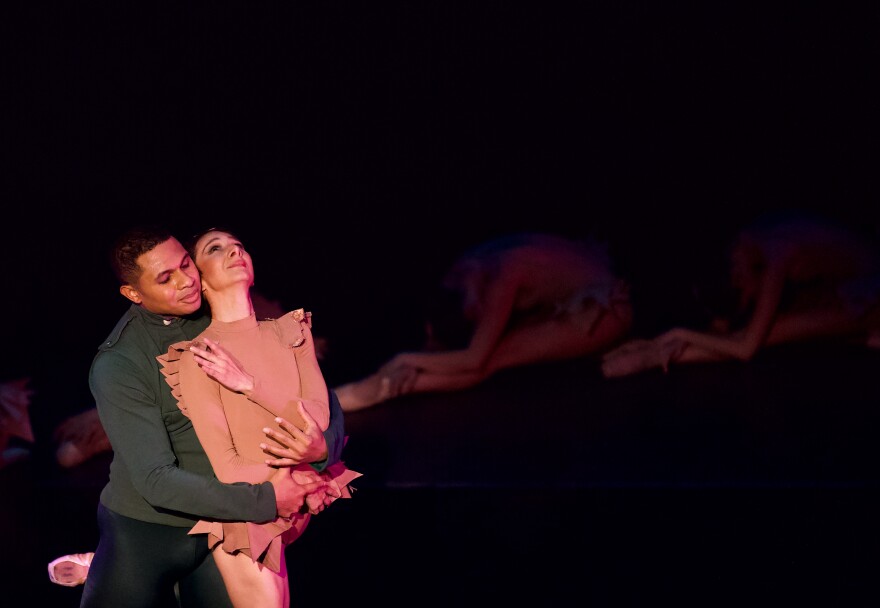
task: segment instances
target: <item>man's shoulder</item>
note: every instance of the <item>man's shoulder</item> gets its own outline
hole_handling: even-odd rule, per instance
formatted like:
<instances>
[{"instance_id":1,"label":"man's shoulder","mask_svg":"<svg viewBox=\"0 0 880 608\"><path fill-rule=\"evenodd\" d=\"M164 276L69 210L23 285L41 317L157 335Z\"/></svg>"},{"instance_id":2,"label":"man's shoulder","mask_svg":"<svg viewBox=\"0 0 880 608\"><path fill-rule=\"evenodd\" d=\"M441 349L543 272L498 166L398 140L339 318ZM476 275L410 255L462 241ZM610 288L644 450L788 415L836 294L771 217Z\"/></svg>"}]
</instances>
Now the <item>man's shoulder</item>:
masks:
<instances>
[{"instance_id":1,"label":"man's shoulder","mask_svg":"<svg viewBox=\"0 0 880 608\"><path fill-rule=\"evenodd\" d=\"M128 309L120 318L108 336L98 347L99 354L105 352L116 350L130 346L139 333L136 328L135 317L131 309Z\"/></svg>"},{"instance_id":2,"label":"man's shoulder","mask_svg":"<svg viewBox=\"0 0 880 608\"><path fill-rule=\"evenodd\" d=\"M92 365L93 374L101 370L117 373L120 367L127 367L132 364L137 370L146 362L153 363L156 352L156 338L135 310L129 309L120 318L110 333L100 345Z\"/></svg>"}]
</instances>

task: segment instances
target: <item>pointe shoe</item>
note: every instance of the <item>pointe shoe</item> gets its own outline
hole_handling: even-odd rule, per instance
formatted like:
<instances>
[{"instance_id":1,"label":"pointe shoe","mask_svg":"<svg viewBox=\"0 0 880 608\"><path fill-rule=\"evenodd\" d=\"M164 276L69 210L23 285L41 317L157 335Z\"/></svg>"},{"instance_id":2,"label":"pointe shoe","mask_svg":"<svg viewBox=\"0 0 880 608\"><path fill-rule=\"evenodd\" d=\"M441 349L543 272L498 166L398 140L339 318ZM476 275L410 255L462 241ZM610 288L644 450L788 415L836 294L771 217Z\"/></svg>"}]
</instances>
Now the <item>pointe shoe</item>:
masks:
<instances>
[{"instance_id":1,"label":"pointe shoe","mask_svg":"<svg viewBox=\"0 0 880 608\"><path fill-rule=\"evenodd\" d=\"M94 556L93 552L88 553L70 554L57 558L48 564L48 571L50 580L56 584L64 586L73 587L81 585L85 583L92 560Z\"/></svg>"}]
</instances>

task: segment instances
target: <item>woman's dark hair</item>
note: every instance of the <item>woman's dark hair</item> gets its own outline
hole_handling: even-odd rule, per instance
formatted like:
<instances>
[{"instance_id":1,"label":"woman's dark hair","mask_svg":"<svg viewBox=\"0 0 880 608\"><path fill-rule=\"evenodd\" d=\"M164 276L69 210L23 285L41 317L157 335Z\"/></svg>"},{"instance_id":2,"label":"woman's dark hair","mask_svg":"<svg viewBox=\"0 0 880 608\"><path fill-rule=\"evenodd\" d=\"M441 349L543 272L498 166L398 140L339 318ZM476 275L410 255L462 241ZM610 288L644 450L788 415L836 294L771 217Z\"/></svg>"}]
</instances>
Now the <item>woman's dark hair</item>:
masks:
<instances>
[{"instance_id":1,"label":"woman's dark hair","mask_svg":"<svg viewBox=\"0 0 880 608\"><path fill-rule=\"evenodd\" d=\"M202 229L190 236L183 244L190 256L194 261L196 258L195 251L195 247L200 238L210 232L222 232L230 235L237 239L241 240L237 233L222 226L214 226Z\"/></svg>"}]
</instances>

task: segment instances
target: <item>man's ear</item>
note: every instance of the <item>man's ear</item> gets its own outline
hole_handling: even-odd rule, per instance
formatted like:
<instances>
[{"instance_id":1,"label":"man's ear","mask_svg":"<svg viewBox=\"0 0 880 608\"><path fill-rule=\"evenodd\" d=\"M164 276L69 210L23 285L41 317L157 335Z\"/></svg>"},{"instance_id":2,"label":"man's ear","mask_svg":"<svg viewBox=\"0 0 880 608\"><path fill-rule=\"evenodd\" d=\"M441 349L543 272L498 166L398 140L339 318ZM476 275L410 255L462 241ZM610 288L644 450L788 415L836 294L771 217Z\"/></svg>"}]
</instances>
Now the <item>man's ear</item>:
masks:
<instances>
[{"instance_id":1,"label":"man's ear","mask_svg":"<svg viewBox=\"0 0 880 608\"><path fill-rule=\"evenodd\" d=\"M136 304L140 304L142 300L140 295L136 288L130 285L126 284L119 287L120 292L123 296L131 301Z\"/></svg>"}]
</instances>

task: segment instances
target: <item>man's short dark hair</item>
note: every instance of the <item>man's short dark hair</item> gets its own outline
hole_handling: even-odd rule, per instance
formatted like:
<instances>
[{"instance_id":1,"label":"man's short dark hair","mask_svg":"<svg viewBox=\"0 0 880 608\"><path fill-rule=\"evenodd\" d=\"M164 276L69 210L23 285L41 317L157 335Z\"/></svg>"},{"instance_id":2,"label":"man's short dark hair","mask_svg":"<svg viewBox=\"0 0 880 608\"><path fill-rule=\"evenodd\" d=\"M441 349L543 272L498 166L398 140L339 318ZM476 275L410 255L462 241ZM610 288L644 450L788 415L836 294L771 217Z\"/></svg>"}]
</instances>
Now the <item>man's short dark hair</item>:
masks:
<instances>
[{"instance_id":1,"label":"man's short dark hair","mask_svg":"<svg viewBox=\"0 0 880 608\"><path fill-rule=\"evenodd\" d=\"M135 284L138 280L143 270L139 265L137 261L140 256L150 251L160 244L174 237L168 228L155 225L143 225L130 228L117 238L111 250L110 259L112 269L120 285Z\"/></svg>"}]
</instances>

